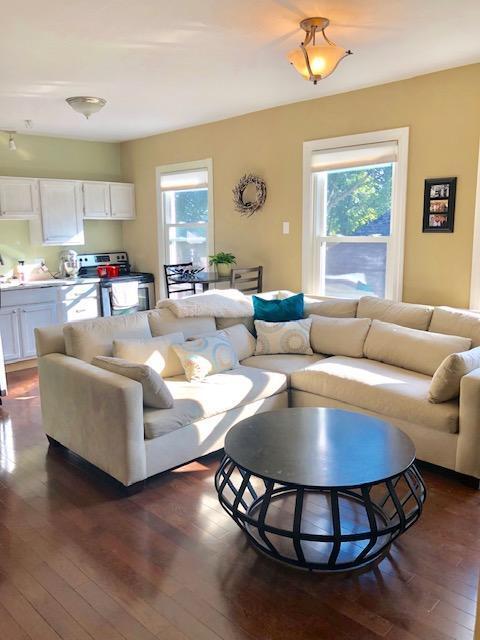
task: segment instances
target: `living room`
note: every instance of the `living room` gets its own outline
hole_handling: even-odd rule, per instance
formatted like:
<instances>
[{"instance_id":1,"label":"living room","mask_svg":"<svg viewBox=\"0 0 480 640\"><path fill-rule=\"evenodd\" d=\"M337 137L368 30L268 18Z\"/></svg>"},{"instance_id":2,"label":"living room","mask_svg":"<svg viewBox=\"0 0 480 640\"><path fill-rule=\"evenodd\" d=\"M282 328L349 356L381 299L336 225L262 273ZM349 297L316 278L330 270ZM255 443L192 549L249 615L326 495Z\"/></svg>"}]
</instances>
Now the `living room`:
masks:
<instances>
[{"instance_id":1,"label":"living room","mask_svg":"<svg viewBox=\"0 0 480 640\"><path fill-rule=\"evenodd\" d=\"M474 0L413 2L209 2L65 3L28 1L4 10L3 64L0 111L0 469L2 553L0 595L2 638L149 638L207 639L364 638L463 640L475 637L480 566L480 394L480 51L477 28L480 11Z\"/></svg>"}]
</instances>

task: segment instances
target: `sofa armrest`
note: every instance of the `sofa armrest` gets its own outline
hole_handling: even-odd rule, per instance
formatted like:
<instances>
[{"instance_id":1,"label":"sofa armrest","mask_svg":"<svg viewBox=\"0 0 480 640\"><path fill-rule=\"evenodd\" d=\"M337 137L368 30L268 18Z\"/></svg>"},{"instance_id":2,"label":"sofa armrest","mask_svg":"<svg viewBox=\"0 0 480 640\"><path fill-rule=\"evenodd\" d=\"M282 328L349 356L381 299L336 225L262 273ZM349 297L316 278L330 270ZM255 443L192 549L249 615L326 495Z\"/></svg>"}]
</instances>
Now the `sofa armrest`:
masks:
<instances>
[{"instance_id":1,"label":"sofa armrest","mask_svg":"<svg viewBox=\"0 0 480 640\"><path fill-rule=\"evenodd\" d=\"M478 478L480 478L480 369L479 367L462 378L460 388L460 407L459 434L457 450L456 467L456 471Z\"/></svg>"},{"instance_id":2,"label":"sofa armrest","mask_svg":"<svg viewBox=\"0 0 480 640\"><path fill-rule=\"evenodd\" d=\"M39 358L39 373L42 414L45 433L127 486L146 478L146 461L143 420L143 394L141 384L125 377L94 366L76 358L56 353Z\"/></svg>"}]
</instances>

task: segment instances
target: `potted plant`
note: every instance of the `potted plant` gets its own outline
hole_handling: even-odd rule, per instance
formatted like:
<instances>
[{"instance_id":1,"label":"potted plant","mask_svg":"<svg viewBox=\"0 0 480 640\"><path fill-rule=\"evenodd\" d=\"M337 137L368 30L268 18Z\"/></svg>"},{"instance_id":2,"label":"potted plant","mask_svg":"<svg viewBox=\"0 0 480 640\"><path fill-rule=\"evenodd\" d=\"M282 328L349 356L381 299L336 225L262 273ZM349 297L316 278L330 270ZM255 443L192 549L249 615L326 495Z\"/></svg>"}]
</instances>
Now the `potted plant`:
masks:
<instances>
[{"instance_id":1,"label":"potted plant","mask_svg":"<svg viewBox=\"0 0 480 640\"><path fill-rule=\"evenodd\" d=\"M234 255L230 253L219 252L209 257L209 265L215 265L218 275L227 277L231 275L232 265L236 264L236 259Z\"/></svg>"}]
</instances>

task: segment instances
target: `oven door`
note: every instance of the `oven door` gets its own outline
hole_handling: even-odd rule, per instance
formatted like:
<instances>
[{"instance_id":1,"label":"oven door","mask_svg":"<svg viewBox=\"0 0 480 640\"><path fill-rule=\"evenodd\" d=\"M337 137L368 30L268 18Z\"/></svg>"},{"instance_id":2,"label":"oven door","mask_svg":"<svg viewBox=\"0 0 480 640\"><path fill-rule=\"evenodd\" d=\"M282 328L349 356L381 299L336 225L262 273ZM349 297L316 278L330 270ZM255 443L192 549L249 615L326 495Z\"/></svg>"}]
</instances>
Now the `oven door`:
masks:
<instances>
[{"instance_id":1,"label":"oven door","mask_svg":"<svg viewBox=\"0 0 480 640\"><path fill-rule=\"evenodd\" d=\"M144 311L153 308L154 304L154 283L139 283L138 292L139 301L138 305L126 308L116 309L112 304L111 286L108 284L101 284L101 294L102 316L108 316L129 315L140 311Z\"/></svg>"}]
</instances>

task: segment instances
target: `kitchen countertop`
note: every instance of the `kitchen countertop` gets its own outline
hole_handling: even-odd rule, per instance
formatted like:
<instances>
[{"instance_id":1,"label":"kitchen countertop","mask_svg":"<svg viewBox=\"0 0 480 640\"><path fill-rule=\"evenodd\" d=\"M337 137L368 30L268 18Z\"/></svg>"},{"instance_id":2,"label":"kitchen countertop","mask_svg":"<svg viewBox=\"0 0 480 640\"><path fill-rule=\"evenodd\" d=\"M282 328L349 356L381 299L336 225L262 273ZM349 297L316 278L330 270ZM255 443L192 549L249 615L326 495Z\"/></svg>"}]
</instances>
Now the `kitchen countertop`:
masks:
<instances>
[{"instance_id":1,"label":"kitchen countertop","mask_svg":"<svg viewBox=\"0 0 480 640\"><path fill-rule=\"evenodd\" d=\"M69 278L59 279L53 278L42 280L32 281L21 283L15 281L11 282L0 282L0 290L5 291L11 291L36 288L40 288L77 285L86 284L94 284L100 282L100 278L90 277L92 278Z\"/></svg>"}]
</instances>

